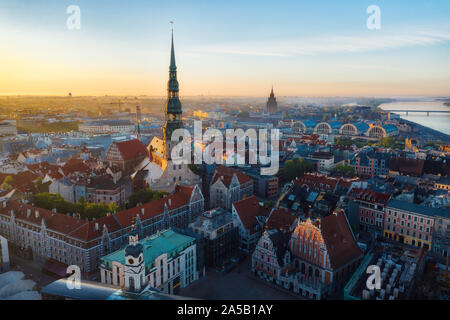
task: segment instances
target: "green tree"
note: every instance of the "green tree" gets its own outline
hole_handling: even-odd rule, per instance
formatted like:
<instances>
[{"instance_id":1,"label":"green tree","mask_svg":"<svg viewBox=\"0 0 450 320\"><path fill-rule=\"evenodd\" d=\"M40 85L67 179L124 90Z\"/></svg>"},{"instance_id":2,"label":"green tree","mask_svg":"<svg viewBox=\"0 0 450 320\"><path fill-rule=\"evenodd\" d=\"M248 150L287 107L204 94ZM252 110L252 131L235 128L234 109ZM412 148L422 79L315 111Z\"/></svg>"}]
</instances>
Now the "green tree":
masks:
<instances>
[{"instance_id":1,"label":"green tree","mask_svg":"<svg viewBox=\"0 0 450 320\"><path fill-rule=\"evenodd\" d=\"M11 190L13 187L14 182L14 178L12 176L8 175L3 181L4 182L0 185L0 189L5 190Z\"/></svg>"},{"instance_id":2,"label":"green tree","mask_svg":"<svg viewBox=\"0 0 450 320\"><path fill-rule=\"evenodd\" d=\"M398 149L403 149L404 147L404 141L401 139L397 139L391 136L387 136L387 137L380 138L377 142L373 144L373 146L385 148Z\"/></svg>"},{"instance_id":3,"label":"green tree","mask_svg":"<svg viewBox=\"0 0 450 320\"><path fill-rule=\"evenodd\" d=\"M349 165L343 164L339 164L341 165L338 165L333 168L333 172L335 172L341 174L345 176L350 176L354 175L354 167Z\"/></svg>"},{"instance_id":4,"label":"green tree","mask_svg":"<svg viewBox=\"0 0 450 320\"><path fill-rule=\"evenodd\" d=\"M304 174L305 173L313 171L314 166L311 162L303 159L298 158L294 158L296 159L286 161L286 162L283 169L283 178L285 182L290 181Z\"/></svg>"},{"instance_id":5,"label":"green tree","mask_svg":"<svg viewBox=\"0 0 450 320\"><path fill-rule=\"evenodd\" d=\"M48 193L41 193L35 195L33 201L35 206L49 210L55 209L59 213L78 213L82 219L86 218L90 219L94 218L98 219L104 216L108 213L114 213L120 209L112 201L109 205L102 203L90 203L85 201L84 197L80 197L77 203L72 203L64 200L62 196L58 194Z\"/></svg>"},{"instance_id":6,"label":"green tree","mask_svg":"<svg viewBox=\"0 0 450 320\"><path fill-rule=\"evenodd\" d=\"M352 139L351 139L347 137L340 137L335 140L335 144L338 145L347 146L351 146L353 143Z\"/></svg>"},{"instance_id":7,"label":"green tree","mask_svg":"<svg viewBox=\"0 0 450 320\"><path fill-rule=\"evenodd\" d=\"M115 213L120 209L115 203L111 201L108 206L108 209L110 213Z\"/></svg>"},{"instance_id":8,"label":"green tree","mask_svg":"<svg viewBox=\"0 0 450 320\"><path fill-rule=\"evenodd\" d=\"M146 203L163 197L164 196L170 194L164 191L158 191L150 189L143 189L138 191L131 194L128 200L129 207L134 207L139 203Z\"/></svg>"}]
</instances>

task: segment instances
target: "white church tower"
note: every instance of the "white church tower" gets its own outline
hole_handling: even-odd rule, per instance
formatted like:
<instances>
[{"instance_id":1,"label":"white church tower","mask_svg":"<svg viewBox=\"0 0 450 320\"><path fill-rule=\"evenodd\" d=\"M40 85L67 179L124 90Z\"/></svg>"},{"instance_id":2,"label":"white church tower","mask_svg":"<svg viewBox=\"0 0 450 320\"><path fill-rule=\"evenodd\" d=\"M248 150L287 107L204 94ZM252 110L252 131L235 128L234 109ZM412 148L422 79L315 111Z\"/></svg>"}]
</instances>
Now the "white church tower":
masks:
<instances>
[{"instance_id":1,"label":"white church tower","mask_svg":"<svg viewBox=\"0 0 450 320\"><path fill-rule=\"evenodd\" d=\"M125 266L124 270L125 290L131 293L138 293L142 291L145 287L145 264L143 256L143 248L142 244L138 243L138 232L133 224L132 230L129 235L129 244L125 250Z\"/></svg>"}]
</instances>

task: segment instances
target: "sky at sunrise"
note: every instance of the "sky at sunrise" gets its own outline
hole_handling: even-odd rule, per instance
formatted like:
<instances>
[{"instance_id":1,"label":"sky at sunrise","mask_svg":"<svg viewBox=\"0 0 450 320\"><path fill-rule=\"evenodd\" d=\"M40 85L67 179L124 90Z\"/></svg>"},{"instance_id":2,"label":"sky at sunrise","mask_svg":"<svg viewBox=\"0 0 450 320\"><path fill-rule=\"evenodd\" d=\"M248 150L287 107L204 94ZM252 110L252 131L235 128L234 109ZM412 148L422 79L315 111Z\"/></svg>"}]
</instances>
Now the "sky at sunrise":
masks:
<instances>
[{"instance_id":1,"label":"sky at sunrise","mask_svg":"<svg viewBox=\"0 0 450 320\"><path fill-rule=\"evenodd\" d=\"M274 0L180 1L46 0L0 0L0 95L20 94L65 95L70 91L75 95L165 95L168 76L170 41L170 21L174 20L174 37L181 96L203 95L266 96L273 84L277 95L321 96L352 95L380 96L403 95L450 95L450 0L410 0L406 1L382 0L346 0L286 1ZM381 29L370 30L365 23L370 16L366 11L371 4L380 7ZM72 15L65 12L71 4L80 7L80 28L71 30L67 26L67 19Z\"/></svg>"}]
</instances>

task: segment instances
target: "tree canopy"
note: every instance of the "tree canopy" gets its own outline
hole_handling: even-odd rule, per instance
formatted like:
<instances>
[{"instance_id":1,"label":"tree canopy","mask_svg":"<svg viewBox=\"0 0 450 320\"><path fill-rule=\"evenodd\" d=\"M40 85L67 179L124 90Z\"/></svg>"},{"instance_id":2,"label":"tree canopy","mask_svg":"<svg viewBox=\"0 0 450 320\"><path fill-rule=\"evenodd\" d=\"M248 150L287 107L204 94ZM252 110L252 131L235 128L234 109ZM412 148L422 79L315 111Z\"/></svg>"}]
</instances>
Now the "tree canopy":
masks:
<instances>
[{"instance_id":1,"label":"tree canopy","mask_svg":"<svg viewBox=\"0 0 450 320\"><path fill-rule=\"evenodd\" d=\"M138 191L131 194L128 200L128 206L130 207L134 207L139 203L146 203L163 197L164 196L170 194L164 191L158 191L150 189L143 189Z\"/></svg>"},{"instance_id":2,"label":"tree canopy","mask_svg":"<svg viewBox=\"0 0 450 320\"><path fill-rule=\"evenodd\" d=\"M401 151L404 147L404 141L401 139L397 139L391 136L387 136L382 138L377 142L373 144L373 146L387 148L396 149L400 149Z\"/></svg>"},{"instance_id":3,"label":"tree canopy","mask_svg":"<svg viewBox=\"0 0 450 320\"><path fill-rule=\"evenodd\" d=\"M47 193L40 193L35 195L33 201L35 206L49 210L56 209L57 212L65 214L68 213L78 213L82 219L89 218L89 219L96 218L100 218L104 216L108 213L114 213L118 211L119 207L112 202L108 204L100 203L92 203L86 202L82 196L76 203L69 202L65 200L60 194Z\"/></svg>"},{"instance_id":4,"label":"tree canopy","mask_svg":"<svg viewBox=\"0 0 450 320\"><path fill-rule=\"evenodd\" d=\"M294 158L296 159L286 161L283 170L283 177L284 181L290 181L304 174L305 173L313 171L314 167L312 163L309 161L302 159L298 158Z\"/></svg>"},{"instance_id":5,"label":"tree canopy","mask_svg":"<svg viewBox=\"0 0 450 320\"><path fill-rule=\"evenodd\" d=\"M23 123L17 126L17 130L23 132L50 133L59 132L78 131L78 127L79 123L78 121L64 122L66 121L58 121L54 122L50 122L40 123L37 126L33 125L27 125Z\"/></svg>"},{"instance_id":6,"label":"tree canopy","mask_svg":"<svg viewBox=\"0 0 450 320\"><path fill-rule=\"evenodd\" d=\"M333 169L333 172L346 176L353 176L354 174L354 167L349 165L343 164L338 164L340 165L336 165Z\"/></svg>"},{"instance_id":7,"label":"tree canopy","mask_svg":"<svg viewBox=\"0 0 450 320\"><path fill-rule=\"evenodd\" d=\"M11 190L13 186L14 182L14 178L12 176L8 176L2 181L4 182L0 185L0 189L5 190Z\"/></svg>"}]
</instances>

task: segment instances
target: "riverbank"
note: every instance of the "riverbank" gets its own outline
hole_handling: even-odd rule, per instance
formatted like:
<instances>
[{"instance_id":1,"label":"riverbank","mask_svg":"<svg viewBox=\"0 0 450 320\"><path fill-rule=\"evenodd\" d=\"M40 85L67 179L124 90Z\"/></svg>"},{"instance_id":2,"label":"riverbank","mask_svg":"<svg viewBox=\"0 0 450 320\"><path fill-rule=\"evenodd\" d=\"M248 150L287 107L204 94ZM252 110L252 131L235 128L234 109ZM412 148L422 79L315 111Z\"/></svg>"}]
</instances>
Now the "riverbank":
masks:
<instances>
[{"instance_id":1,"label":"riverbank","mask_svg":"<svg viewBox=\"0 0 450 320\"><path fill-rule=\"evenodd\" d=\"M426 114L427 110L435 112L442 111L448 112L449 108L446 104L449 100L447 99L440 101L433 100L413 101L399 101L382 104L378 107L387 112L391 110L397 110L396 114L400 117L399 121L406 123L414 130L410 133L403 133L403 136L419 138L425 142L440 140L449 143L450 141L450 117L448 113L439 114L435 113ZM420 113L416 113L404 114L408 111L424 111Z\"/></svg>"},{"instance_id":2,"label":"riverbank","mask_svg":"<svg viewBox=\"0 0 450 320\"><path fill-rule=\"evenodd\" d=\"M424 141L429 142L439 140L448 143L450 143L450 135L444 133L439 131L419 124L402 118L401 121L405 123L411 127L412 131L411 133L407 134L406 135L413 138L418 136L419 135L421 140L426 140Z\"/></svg>"}]
</instances>

